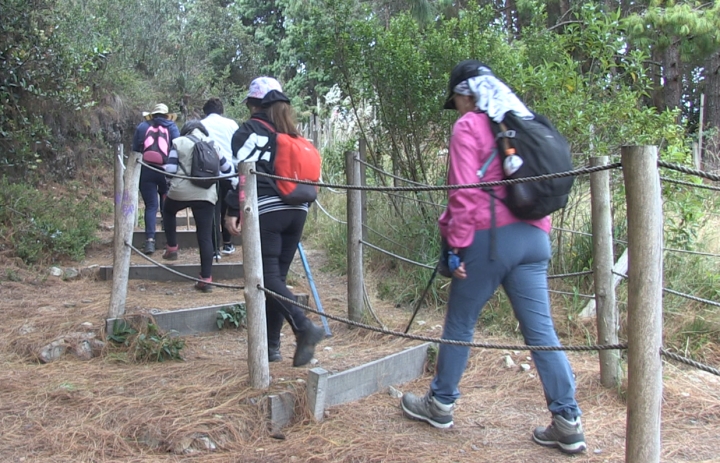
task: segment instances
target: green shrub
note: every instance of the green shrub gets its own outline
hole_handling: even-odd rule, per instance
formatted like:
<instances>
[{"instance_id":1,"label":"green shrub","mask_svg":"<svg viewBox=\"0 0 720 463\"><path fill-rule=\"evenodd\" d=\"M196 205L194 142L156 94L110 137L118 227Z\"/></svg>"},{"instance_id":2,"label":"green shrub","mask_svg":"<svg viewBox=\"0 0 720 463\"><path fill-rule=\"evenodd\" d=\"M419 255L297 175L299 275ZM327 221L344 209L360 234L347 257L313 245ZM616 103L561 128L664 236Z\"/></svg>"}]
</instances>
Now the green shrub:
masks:
<instances>
[{"instance_id":1,"label":"green shrub","mask_svg":"<svg viewBox=\"0 0 720 463\"><path fill-rule=\"evenodd\" d=\"M185 347L185 341L172 333L162 333L156 324L141 318L129 320L115 320L112 333L109 337L110 340L126 348L128 356L136 362L146 362L150 361L161 362L168 360L183 360L180 351Z\"/></svg>"},{"instance_id":2,"label":"green shrub","mask_svg":"<svg viewBox=\"0 0 720 463\"><path fill-rule=\"evenodd\" d=\"M236 329L246 325L247 315L246 306L244 302L226 306L218 310L216 320L218 329L221 329L233 326Z\"/></svg>"},{"instance_id":3,"label":"green shrub","mask_svg":"<svg viewBox=\"0 0 720 463\"><path fill-rule=\"evenodd\" d=\"M71 185L67 192L55 194L43 193L27 183L13 183L3 177L0 181L0 234L3 246L14 250L14 254L29 264L44 262L52 262L64 258L79 260L84 259L86 247L97 240L96 233L101 213L107 212L107 207L92 195L80 199L72 194L79 194L78 188Z\"/></svg>"}]
</instances>

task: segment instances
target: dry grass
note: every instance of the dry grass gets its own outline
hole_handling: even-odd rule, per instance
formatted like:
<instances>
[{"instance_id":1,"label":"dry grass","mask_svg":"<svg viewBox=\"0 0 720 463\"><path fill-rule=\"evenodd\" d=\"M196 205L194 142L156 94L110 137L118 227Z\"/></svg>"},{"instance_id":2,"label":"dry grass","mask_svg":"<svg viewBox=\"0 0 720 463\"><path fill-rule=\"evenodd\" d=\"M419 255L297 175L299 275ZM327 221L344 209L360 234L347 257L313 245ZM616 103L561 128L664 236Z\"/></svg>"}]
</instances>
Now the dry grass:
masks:
<instances>
[{"instance_id":1,"label":"dry grass","mask_svg":"<svg viewBox=\"0 0 720 463\"><path fill-rule=\"evenodd\" d=\"M525 373L502 367L503 351L474 350L461 385L462 394L453 429L443 431L403 418L396 399L382 392L353 403L330 408L324 421L318 424L303 415L280 436L270 437L261 400L268 394L284 390L303 391L306 368L291 368L289 360L294 349L291 332L286 328L283 339L283 362L271 364L272 383L268 392L248 388L246 331L229 330L188 338L183 361L154 364L128 364L109 347L102 356L84 362L69 355L44 366L31 354L39 347L67 334L87 330L99 332L108 309L111 283L85 277L78 281L65 281L43 276L2 255L2 266L12 271L14 282L0 275L0 360L3 372L0 384L0 460L11 462L395 462L624 462L625 406L619 392L601 387L596 356L590 353L569 353L575 371L589 449L585 455L569 457L531 443L529 432L549 419L535 370ZM720 440L720 382L717 377L666 363L663 407L662 462L701 462L720 461L716 456ZM417 344L330 323L334 335L321 344L316 355L320 366L331 371L341 371ZM127 313L235 302L243 297L241 291L219 288L209 295L193 291L191 283L164 283L130 280ZM323 272L324 253L306 249L326 312L342 316L347 313L344 278ZM388 327L403 330L411 313L373 300L376 311ZM416 319L427 323L413 327L414 332L438 336L442 311L424 308ZM112 262L107 242L95 248L84 265ZM298 292L309 292L300 264L295 264L290 277ZM430 374L400 388L422 394L429 385ZM529 352L510 352L516 362L524 361ZM517 343L517 339L490 339L494 342ZM217 447L212 452L205 447L210 440ZM477 340L490 340L479 332ZM197 258L188 252L183 259Z\"/></svg>"}]
</instances>

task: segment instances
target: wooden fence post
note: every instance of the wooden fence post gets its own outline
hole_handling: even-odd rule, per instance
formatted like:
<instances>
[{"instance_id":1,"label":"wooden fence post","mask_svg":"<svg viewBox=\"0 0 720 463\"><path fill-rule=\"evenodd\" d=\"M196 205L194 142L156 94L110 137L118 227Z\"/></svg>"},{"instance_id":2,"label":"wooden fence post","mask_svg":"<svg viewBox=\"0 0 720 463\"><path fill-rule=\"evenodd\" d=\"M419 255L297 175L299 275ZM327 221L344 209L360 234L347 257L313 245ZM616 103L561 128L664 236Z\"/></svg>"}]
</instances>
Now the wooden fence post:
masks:
<instances>
[{"instance_id":1,"label":"wooden fence post","mask_svg":"<svg viewBox=\"0 0 720 463\"><path fill-rule=\"evenodd\" d=\"M240 180L244 179L244 183L241 187L244 200L241 204L241 228L244 276L245 287L244 291L248 324L248 365L250 386L256 389L268 389L270 382L267 343L267 335L265 303L267 295L257 287L264 286L261 248L259 218L257 200L257 177L249 171L255 168L255 163L239 163Z\"/></svg>"},{"instance_id":2,"label":"wooden fence post","mask_svg":"<svg viewBox=\"0 0 720 463\"><path fill-rule=\"evenodd\" d=\"M348 317L354 321L362 321L364 317L363 264L362 257L362 213L361 190L349 189L347 193L347 253L348 277L347 281L348 289ZM358 152L347 151L346 156L347 185L360 186L360 165L357 161Z\"/></svg>"},{"instance_id":3,"label":"wooden fence post","mask_svg":"<svg viewBox=\"0 0 720 463\"><path fill-rule=\"evenodd\" d=\"M131 250L125 243L132 243L132 239L139 191L139 181L141 166L138 161L140 160L140 153L134 152L129 156L123 174L123 147L121 143L117 148L117 155L115 163L115 217L114 240L113 283L108 318L120 318L125 312L125 306L126 302Z\"/></svg>"},{"instance_id":4,"label":"wooden fence post","mask_svg":"<svg viewBox=\"0 0 720 463\"><path fill-rule=\"evenodd\" d=\"M364 241L368 241L367 228L366 229L367 222L367 196L365 191L361 189L361 208L362 230L362 238ZM365 163L367 159L367 144L365 138L361 137L359 141L359 159ZM366 182L367 169L365 164L360 164L360 185L365 186Z\"/></svg>"},{"instance_id":5,"label":"wooden fence post","mask_svg":"<svg viewBox=\"0 0 720 463\"><path fill-rule=\"evenodd\" d=\"M614 259L613 250L613 237L611 209L610 173L608 169L590 174L592 226L593 254L593 273L597 314L598 344L618 344L618 312L616 304L613 270ZM620 384L621 374L619 350L601 350L599 353L601 382L605 387L614 388ZM610 160L607 156L591 157L590 162L591 166L606 166Z\"/></svg>"},{"instance_id":6,"label":"wooden fence post","mask_svg":"<svg viewBox=\"0 0 720 463\"><path fill-rule=\"evenodd\" d=\"M621 157L627 200L628 244L629 255L628 302L628 387L626 437L626 462L660 463L661 438L662 364L660 354L662 343L662 289L663 267L663 219L661 191L657 160L657 148L653 146L626 146L621 149Z\"/></svg>"}]
</instances>

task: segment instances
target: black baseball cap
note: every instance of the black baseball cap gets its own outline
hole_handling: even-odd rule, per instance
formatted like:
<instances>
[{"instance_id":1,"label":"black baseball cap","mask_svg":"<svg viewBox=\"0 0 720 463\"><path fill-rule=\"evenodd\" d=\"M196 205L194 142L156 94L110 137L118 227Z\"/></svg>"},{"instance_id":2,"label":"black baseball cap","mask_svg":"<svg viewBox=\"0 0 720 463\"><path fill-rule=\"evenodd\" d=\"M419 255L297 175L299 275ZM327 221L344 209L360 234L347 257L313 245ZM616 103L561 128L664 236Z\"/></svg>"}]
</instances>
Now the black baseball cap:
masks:
<instances>
[{"instance_id":1,"label":"black baseball cap","mask_svg":"<svg viewBox=\"0 0 720 463\"><path fill-rule=\"evenodd\" d=\"M443 108L453 110L457 108L453 99L453 90L455 86L472 77L483 75L493 75L491 70L487 65L477 60L464 60L456 65L451 72L448 87L448 94Z\"/></svg>"}]
</instances>

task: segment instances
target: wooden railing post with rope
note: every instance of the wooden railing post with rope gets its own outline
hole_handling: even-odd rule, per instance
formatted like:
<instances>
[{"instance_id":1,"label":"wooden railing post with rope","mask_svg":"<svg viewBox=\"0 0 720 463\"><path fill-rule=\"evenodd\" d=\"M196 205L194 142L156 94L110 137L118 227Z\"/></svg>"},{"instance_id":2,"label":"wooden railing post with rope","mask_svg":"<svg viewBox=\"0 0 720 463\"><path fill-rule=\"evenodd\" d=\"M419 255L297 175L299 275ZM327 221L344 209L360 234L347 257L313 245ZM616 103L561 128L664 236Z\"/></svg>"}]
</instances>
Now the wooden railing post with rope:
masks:
<instances>
[{"instance_id":1,"label":"wooden railing post with rope","mask_svg":"<svg viewBox=\"0 0 720 463\"><path fill-rule=\"evenodd\" d=\"M659 353L662 346L662 292L663 270L663 214L657 150L656 146L625 146L620 150L627 201L629 267L628 284L628 383L626 445L626 462L660 463L661 438L662 364Z\"/></svg>"},{"instance_id":2,"label":"wooden railing post with rope","mask_svg":"<svg viewBox=\"0 0 720 463\"><path fill-rule=\"evenodd\" d=\"M364 317L363 266L362 237L362 192L357 189L348 189L347 194L347 263L348 315L350 320L357 321L362 321ZM359 156L358 152L348 151L346 155L346 173L348 185L360 186L361 182Z\"/></svg>"},{"instance_id":3,"label":"wooden railing post with rope","mask_svg":"<svg viewBox=\"0 0 720 463\"><path fill-rule=\"evenodd\" d=\"M132 242L132 238L137 210L140 172L141 166L138 161L140 160L140 153L132 152L128 158L125 166L123 166L123 145L119 143L115 159L114 214L114 242L113 283L108 318L117 318L125 314L131 250L125 243Z\"/></svg>"},{"instance_id":4,"label":"wooden railing post with rope","mask_svg":"<svg viewBox=\"0 0 720 463\"><path fill-rule=\"evenodd\" d=\"M618 311L616 303L613 270L614 263L613 246L613 236L610 191L610 171L604 170L590 174L593 254L593 273L595 292L598 337L597 342L603 344L618 344ZM621 378L620 351L602 350L599 353L601 383L607 388L615 388L619 386ZM590 158L590 166L603 166L609 164L609 158L604 156Z\"/></svg>"},{"instance_id":5,"label":"wooden railing post with rope","mask_svg":"<svg viewBox=\"0 0 720 463\"><path fill-rule=\"evenodd\" d=\"M245 282L244 291L248 324L248 366L250 386L256 389L268 389L270 382L267 343L267 334L265 304L266 294L258 287L264 287L257 194L257 177L249 172L255 169L255 163L244 163L239 164L240 180L244 179L244 184L240 187L245 200L241 202L241 228L244 278Z\"/></svg>"}]
</instances>

